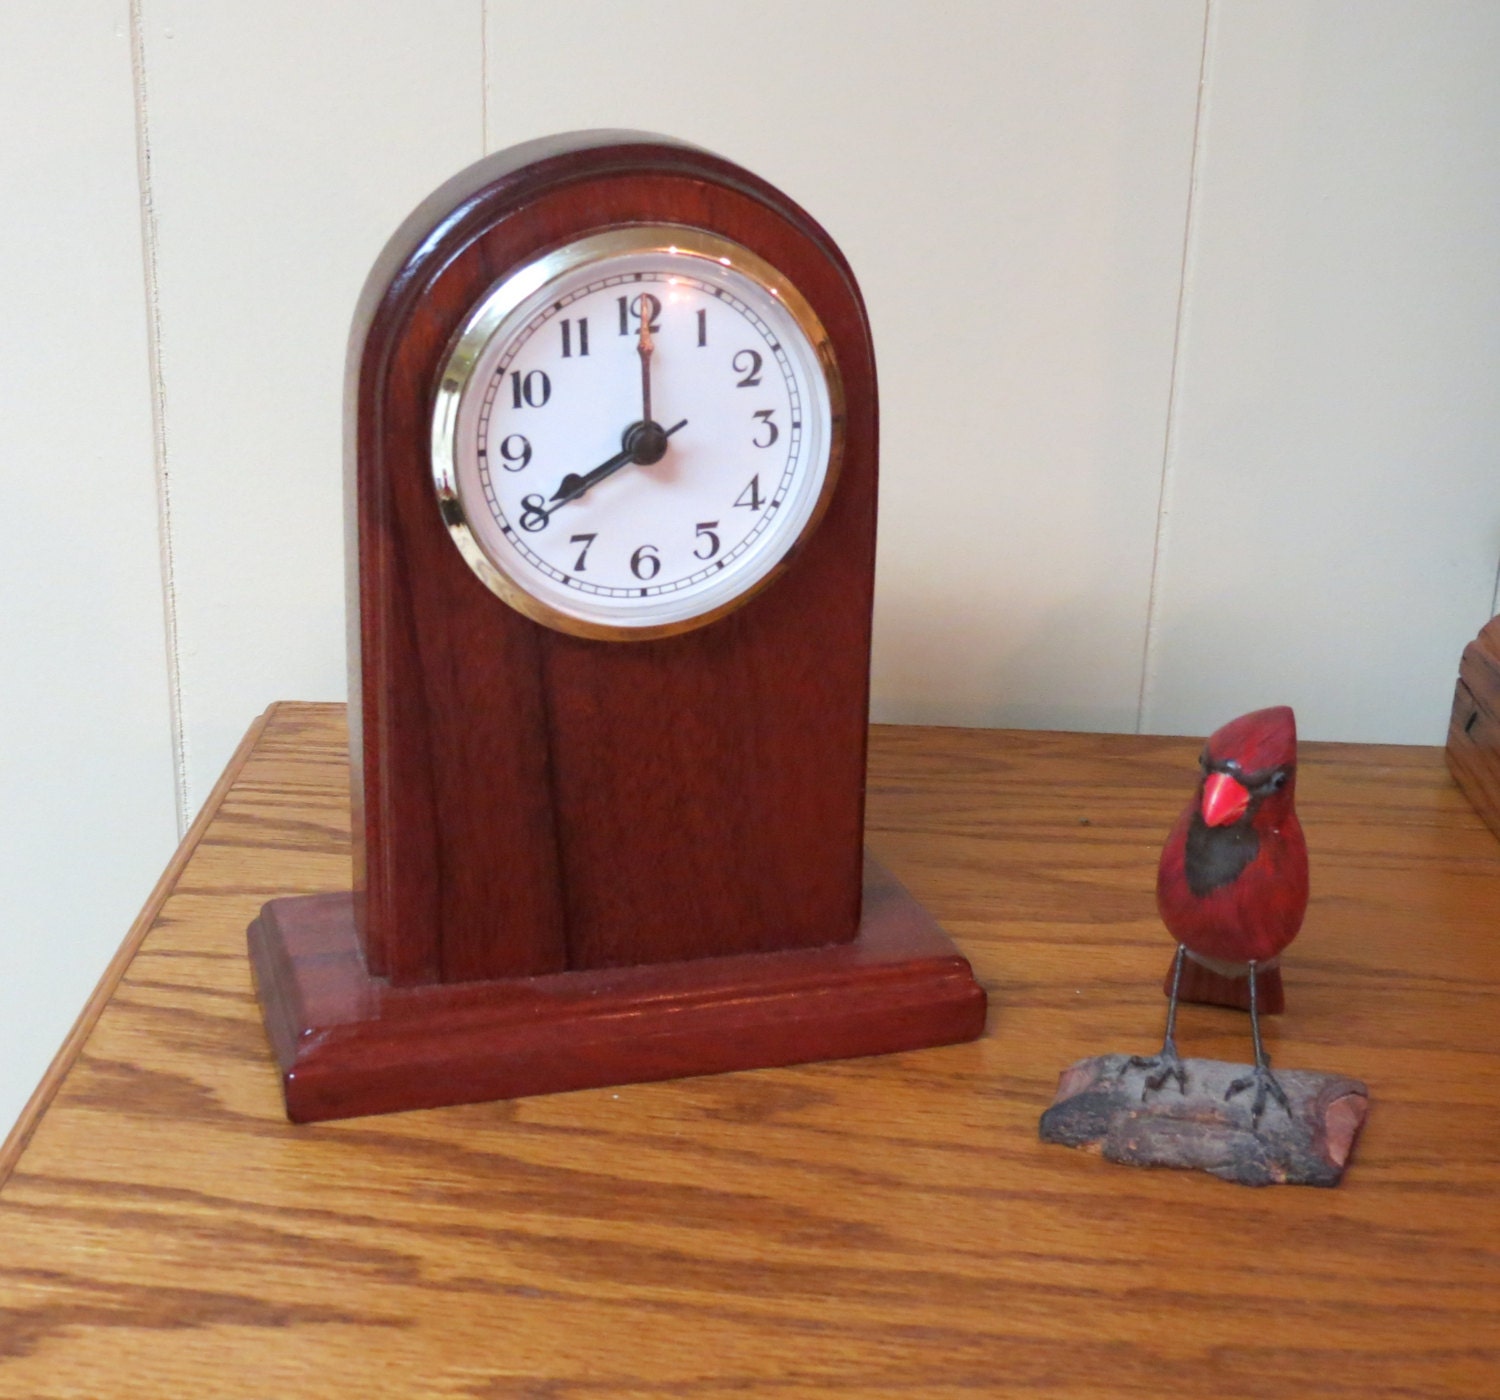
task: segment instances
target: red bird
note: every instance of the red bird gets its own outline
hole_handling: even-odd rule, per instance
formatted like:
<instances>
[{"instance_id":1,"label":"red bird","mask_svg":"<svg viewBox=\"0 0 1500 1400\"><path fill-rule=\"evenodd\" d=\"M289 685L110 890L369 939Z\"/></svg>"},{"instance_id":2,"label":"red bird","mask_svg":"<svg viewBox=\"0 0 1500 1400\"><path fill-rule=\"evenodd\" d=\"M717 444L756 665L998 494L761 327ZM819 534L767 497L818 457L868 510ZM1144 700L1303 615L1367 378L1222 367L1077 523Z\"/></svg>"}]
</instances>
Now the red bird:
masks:
<instances>
[{"instance_id":1,"label":"red bird","mask_svg":"<svg viewBox=\"0 0 1500 1400\"><path fill-rule=\"evenodd\" d=\"M1180 945L1168 978L1169 1010L1162 1054L1133 1062L1150 1070L1146 1087L1155 1091L1170 1077L1184 1090L1186 1072L1173 1040L1177 1005L1181 997L1249 1009L1255 1058L1254 1073L1231 1084L1226 1098L1254 1086L1252 1121L1258 1124L1268 1093L1289 1111L1286 1095L1270 1071L1259 1031L1259 1011L1278 1012L1285 1006L1278 956L1300 930L1310 892L1306 843L1294 809L1296 737L1294 711L1284 705L1253 712L1231 721L1209 737L1199 762L1203 773L1194 798L1175 823L1163 850L1157 880L1157 905L1164 924Z\"/></svg>"}]
</instances>

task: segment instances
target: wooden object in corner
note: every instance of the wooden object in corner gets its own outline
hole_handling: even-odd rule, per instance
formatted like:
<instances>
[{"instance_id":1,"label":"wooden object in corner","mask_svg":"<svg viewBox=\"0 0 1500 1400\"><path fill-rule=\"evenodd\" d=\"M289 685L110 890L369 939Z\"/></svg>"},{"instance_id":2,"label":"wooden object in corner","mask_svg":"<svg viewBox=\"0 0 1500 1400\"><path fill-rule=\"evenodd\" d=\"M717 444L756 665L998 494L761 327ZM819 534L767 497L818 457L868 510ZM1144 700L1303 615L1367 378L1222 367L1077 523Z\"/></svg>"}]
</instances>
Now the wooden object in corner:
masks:
<instances>
[{"instance_id":1,"label":"wooden object in corner","mask_svg":"<svg viewBox=\"0 0 1500 1400\"><path fill-rule=\"evenodd\" d=\"M1490 620L1462 655L1446 747L1447 764L1456 782L1491 830L1500 836L1500 615Z\"/></svg>"}]
</instances>

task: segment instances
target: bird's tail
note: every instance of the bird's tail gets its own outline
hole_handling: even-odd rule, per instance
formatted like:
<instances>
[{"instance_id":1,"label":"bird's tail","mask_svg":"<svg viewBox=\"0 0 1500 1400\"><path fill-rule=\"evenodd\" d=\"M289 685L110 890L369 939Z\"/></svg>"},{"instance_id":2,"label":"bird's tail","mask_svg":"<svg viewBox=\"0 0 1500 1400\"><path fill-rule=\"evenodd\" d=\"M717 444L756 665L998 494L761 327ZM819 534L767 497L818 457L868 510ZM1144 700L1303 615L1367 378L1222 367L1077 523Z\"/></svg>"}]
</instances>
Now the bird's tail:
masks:
<instances>
[{"instance_id":1,"label":"bird's tail","mask_svg":"<svg viewBox=\"0 0 1500 1400\"><path fill-rule=\"evenodd\" d=\"M1190 951L1184 960L1178 994L1181 1001L1224 1006L1248 1011L1250 1004L1248 966L1219 963L1211 967ZM1285 1008L1284 990L1279 962L1258 964L1256 977L1257 1009L1260 1014L1281 1014ZM1164 982L1164 992L1170 996L1172 975L1170 967Z\"/></svg>"}]
</instances>

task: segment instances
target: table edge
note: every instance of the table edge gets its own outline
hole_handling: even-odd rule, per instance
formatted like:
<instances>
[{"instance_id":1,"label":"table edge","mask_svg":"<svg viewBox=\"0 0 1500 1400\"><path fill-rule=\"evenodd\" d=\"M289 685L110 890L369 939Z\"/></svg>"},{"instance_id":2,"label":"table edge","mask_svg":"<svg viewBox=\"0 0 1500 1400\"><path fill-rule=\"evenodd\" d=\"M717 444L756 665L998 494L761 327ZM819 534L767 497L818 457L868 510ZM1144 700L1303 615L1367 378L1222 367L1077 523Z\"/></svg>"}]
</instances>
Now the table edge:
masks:
<instances>
[{"instance_id":1,"label":"table edge","mask_svg":"<svg viewBox=\"0 0 1500 1400\"><path fill-rule=\"evenodd\" d=\"M0 1148L0 1190L8 1182L43 1116L72 1068L88 1038L214 817L276 711L287 702L275 702L253 721L146 900L144 904Z\"/></svg>"}]
</instances>

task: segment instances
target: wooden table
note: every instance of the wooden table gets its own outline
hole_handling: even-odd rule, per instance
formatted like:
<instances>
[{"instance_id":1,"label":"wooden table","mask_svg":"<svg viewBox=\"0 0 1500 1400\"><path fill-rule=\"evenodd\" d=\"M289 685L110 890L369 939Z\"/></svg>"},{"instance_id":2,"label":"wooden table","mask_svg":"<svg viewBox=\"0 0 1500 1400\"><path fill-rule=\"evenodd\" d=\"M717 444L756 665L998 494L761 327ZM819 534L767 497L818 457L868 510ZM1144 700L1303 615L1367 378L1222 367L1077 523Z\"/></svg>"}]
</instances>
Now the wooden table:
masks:
<instances>
[{"instance_id":1,"label":"wooden table","mask_svg":"<svg viewBox=\"0 0 1500 1400\"><path fill-rule=\"evenodd\" d=\"M1500 1395L1500 850L1449 782L1439 750L1305 744L1298 801L1312 846L1314 903L1287 965L1288 1013L1269 1024L1277 1063L1357 1074L1372 1087L1372 1114L1340 1189L1236 1188L1201 1174L1131 1171L1037 1140L1036 1125L1063 1065L1092 1052L1156 1048L1169 944L1152 911L1159 842L1193 780L1196 740L894 728L873 733L869 844L963 944L993 1000L981 1042L920 1053L295 1128L287 1125L251 989L243 932L263 899L349 883L342 710L276 705L248 736L0 1162L0 1395L29 1397L326 1396L602 1397L998 1396L1097 1397L1487 1397ZM1186 1008L1179 1030L1185 1053L1245 1058L1247 1019L1224 1009Z\"/></svg>"}]
</instances>

